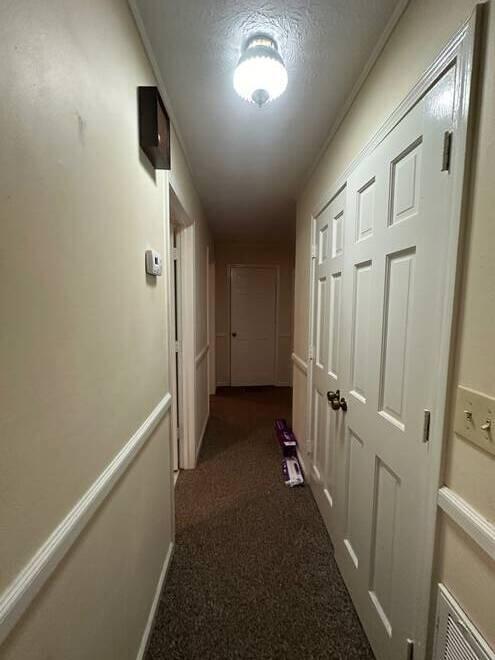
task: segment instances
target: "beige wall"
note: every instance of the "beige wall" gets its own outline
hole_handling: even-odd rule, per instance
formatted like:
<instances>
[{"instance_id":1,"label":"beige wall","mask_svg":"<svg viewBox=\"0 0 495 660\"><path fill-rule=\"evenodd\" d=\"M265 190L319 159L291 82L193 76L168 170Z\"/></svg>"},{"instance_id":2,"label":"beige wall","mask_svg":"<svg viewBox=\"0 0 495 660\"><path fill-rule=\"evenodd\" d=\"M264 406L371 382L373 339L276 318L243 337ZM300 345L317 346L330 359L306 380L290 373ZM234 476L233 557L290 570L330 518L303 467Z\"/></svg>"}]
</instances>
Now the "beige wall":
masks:
<instances>
[{"instance_id":1,"label":"beige wall","mask_svg":"<svg viewBox=\"0 0 495 660\"><path fill-rule=\"evenodd\" d=\"M164 250L164 198L169 175L154 172L139 149L137 130L137 85L156 84L126 0L91 0L76 4L59 0L3 2L0 11L0 135L0 307L1 321L0 344L0 593L7 586L125 444L168 390L168 363L165 277L150 280L144 273L144 251L149 247ZM166 417L0 649L0 659L83 658L135 658L173 530L169 456L169 421ZM207 229L178 143L173 132L171 181L185 206L199 222L198 252L206 240ZM198 344L202 342L204 324L198 311Z\"/></svg>"},{"instance_id":2,"label":"beige wall","mask_svg":"<svg viewBox=\"0 0 495 660\"><path fill-rule=\"evenodd\" d=\"M143 449L125 477L121 480L58 567L54 575L31 605L0 649L0 660L135 660L170 539L170 507L166 504L170 493L168 483L169 453L167 420L165 420Z\"/></svg>"},{"instance_id":3,"label":"beige wall","mask_svg":"<svg viewBox=\"0 0 495 660\"><path fill-rule=\"evenodd\" d=\"M296 253L295 325L294 350L303 360L307 360L310 227L311 215L316 205L359 151L410 89L449 38L470 15L475 3L471 0L412 0L336 134L333 138L300 197L297 208ZM452 397L457 383L495 395L495 353L493 349L493 329L495 325L495 260L493 256L495 229L492 216L495 205L495 187L492 180L495 166L495 16L492 7L488 22L487 47L485 51L478 139L474 157L475 178L465 246L465 264L461 297L461 315L455 358L456 371L452 384ZM480 558L479 551L465 535L452 530L452 523L444 523L437 551L438 577L444 580L491 642L495 644L495 570L492 562ZM494 457L466 443L450 432L446 454L445 482L493 522L495 518L495 502L493 494ZM294 383L294 398L300 403L294 410L294 426L301 434L305 427L305 379L298 376Z\"/></svg>"},{"instance_id":4,"label":"beige wall","mask_svg":"<svg viewBox=\"0 0 495 660\"><path fill-rule=\"evenodd\" d=\"M278 323L276 379L279 385L289 385L291 381L291 360L293 309L294 248L291 244L216 242L215 249L215 266L216 336L216 385L230 384L229 320L230 306L229 302L228 265L275 265L280 267L280 275L278 309Z\"/></svg>"}]
</instances>

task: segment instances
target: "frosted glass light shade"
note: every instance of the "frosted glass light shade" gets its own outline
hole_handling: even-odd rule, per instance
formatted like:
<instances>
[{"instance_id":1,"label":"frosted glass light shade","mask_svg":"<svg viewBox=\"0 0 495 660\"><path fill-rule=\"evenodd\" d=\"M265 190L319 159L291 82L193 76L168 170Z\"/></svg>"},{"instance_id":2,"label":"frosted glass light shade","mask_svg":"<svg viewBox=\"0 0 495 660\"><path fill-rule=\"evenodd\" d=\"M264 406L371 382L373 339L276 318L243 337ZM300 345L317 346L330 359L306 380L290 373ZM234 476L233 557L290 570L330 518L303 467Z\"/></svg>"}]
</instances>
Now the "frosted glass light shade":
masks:
<instances>
[{"instance_id":1,"label":"frosted glass light shade","mask_svg":"<svg viewBox=\"0 0 495 660\"><path fill-rule=\"evenodd\" d=\"M256 103L260 106L279 97L286 89L288 82L288 77L283 61L278 52L275 42L267 38L254 38L248 45L240 59L235 71L233 82L235 91L244 99L249 102Z\"/></svg>"}]
</instances>

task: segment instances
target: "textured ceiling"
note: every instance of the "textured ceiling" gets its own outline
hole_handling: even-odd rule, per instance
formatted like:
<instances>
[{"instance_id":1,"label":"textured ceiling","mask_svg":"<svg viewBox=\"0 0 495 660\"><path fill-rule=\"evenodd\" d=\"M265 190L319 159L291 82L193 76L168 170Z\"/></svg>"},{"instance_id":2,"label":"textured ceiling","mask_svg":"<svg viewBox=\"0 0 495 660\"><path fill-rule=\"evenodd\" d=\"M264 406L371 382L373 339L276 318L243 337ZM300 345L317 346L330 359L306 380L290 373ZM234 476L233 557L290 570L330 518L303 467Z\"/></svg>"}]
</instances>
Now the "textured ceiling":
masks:
<instances>
[{"instance_id":1,"label":"textured ceiling","mask_svg":"<svg viewBox=\"0 0 495 660\"><path fill-rule=\"evenodd\" d=\"M137 0L137 5L176 116L195 182L212 230L217 238L286 239L294 232L295 200L305 175L317 156L332 125L391 16L397 0L243 0ZM240 99L233 90L232 77L242 46L251 34L262 31L276 38L288 71L289 81L287 91L282 97L260 109Z\"/></svg>"}]
</instances>

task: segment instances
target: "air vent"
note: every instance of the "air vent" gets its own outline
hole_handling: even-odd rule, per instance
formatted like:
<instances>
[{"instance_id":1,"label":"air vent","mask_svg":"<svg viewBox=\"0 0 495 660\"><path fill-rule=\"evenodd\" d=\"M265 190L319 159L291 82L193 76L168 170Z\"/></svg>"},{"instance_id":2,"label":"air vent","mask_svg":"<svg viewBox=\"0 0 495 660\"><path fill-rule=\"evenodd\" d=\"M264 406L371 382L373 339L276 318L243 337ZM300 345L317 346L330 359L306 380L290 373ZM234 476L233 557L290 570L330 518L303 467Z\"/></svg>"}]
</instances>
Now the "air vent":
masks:
<instances>
[{"instance_id":1,"label":"air vent","mask_svg":"<svg viewBox=\"0 0 495 660\"><path fill-rule=\"evenodd\" d=\"M440 584L439 589L437 609L436 632L434 660L495 660L495 654L490 648L456 601L445 587Z\"/></svg>"}]
</instances>

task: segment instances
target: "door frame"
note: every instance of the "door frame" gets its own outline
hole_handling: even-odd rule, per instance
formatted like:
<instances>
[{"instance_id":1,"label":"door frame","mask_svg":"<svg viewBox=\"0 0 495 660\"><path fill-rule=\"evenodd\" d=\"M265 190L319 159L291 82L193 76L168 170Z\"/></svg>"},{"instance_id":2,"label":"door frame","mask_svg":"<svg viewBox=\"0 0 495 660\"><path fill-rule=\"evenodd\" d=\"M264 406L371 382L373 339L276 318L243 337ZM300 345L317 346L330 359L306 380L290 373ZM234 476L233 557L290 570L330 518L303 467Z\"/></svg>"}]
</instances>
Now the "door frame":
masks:
<instances>
[{"instance_id":1,"label":"door frame","mask_svg":"<svg viewBox=\"0 0 495 660\"><path fill-rule=\"evenodd\" d=\"M307 451L306 476L316 502L320 511L321 494L317 492L316 487L323 484L315 473L313 461L313 433L314 429L313 404L314 363L316 348L316 340L310 341L312 348L308 361L307 382L307 399L310 404L306 418L306 437L308 441L306 445ZM313 338L315 329L315 316L316 294L315 279L318 255L317 246L317 219L341 194L346 194L345 185L338 189L322 210L316 217L312 216L311 224L311 245L316 246L312 253L310 275L312 279L310 283L310 302L309 337ZM330 497L330 507L332 519L336 517L336 492L334 497ZM346 207L347 201L345 197L342 204L345 221L347 211ZM322 514L328 533L332 538L332 531ZM342 301L341 303L340 315L342 312Z\"/></svg>"},{"instance_id":2,"label":"door frame","mask_svg":"<svg viewBox=\"0 0 495 660\"><path fill-rule=\"evenodd\" d=\"M170 303L169 307L170 327L169 355L170 363L170 384L169 389L172 395L171 412L172 417L171 428L171 442L176 446L172 448L173 458L177 457L177 473L180 469L180 451L179 434L182 411L182 406L178 405L182 398L182 359L180 353L180 344L182 335L181 314L177 312L177 299L179 299L179 310L180 308L181 286L179 267L181 262L180 233L178 226L171 220L168 228L169 238L169 251L167 264L169 280ZM172 232L176 234L176 247L177 257L173 255L174 247L172 241ZM177 324L179 338L175 339L175 324ZM174 280L176 276L177 282L174 289ZM177 397L179 391L181 393L180 398ZM174 460L173 469L176 473ZM179 350L177 351L177 342L179 346ZM173 268L176 261L177 267Z\"/></svg>"},{"instance_id":3,"label":"door frame","mask_svg":"<svg viewBox=\"0 0 495 660\"><path fill-rule=\"evenodd\" d=\"M179 469L193 469L196 463L196 456L195 374L195 334L196 330L195 307L195 223L187 214L170 182L168 188L168 224L166 242L168 289L168 298L171 302L172 289L170 229L173 224L178 230L178 241L180 249L179 264L179 276L182 291L189 291L191 295L181 296L180 313L181 341L179 348L181 369L179 400L180 437L179 446ZM175 342L172 332L169 332L169 372L170 384L175 378ZM169 304L168 315L169 328L172 328L172 310ZM172 405L176 411L177 399ZM176 434L172 429L172 440Z\"/></svg>"},{"instance_id":4,"label":"door frame","mask_svg":"<svg viewBox=\"0 0 495 660\"><path fill-rule=\"evenodd\" d=\"M231 358L232 350L231 319L231 273L233 268L250 268L257 269L262 268L274 270L276 275L275 319L274 357L273 376L273 386L277 386L277 373L279 360L278 351L279 310L280 266L273 264L235 264L227 264L227 322L228 344L228 351L229 367L228 371L229 385L232 386L231 368L232 362Z\"/></svg>"},{"instance_id":5,"label":"door frame","mask_svg":"<svg viewBox=\"0 0 495 660\"><path fill-rule=\"evenodd\" d=\"M210 261L211 252L209 245L207 248L207 305L207 342L209 347L208 352L208 390L209 394L208 399L208 414L210 410L210 401L209 397L216 394L216 366L215 327L216 323L215 314L215 270L216 268L215 261Z\"/></svg>"},{"instance_id":6,"label":"door frame","mask_svg":"<svg viewBox=\"0 0 495 660\"><path fill-rule=\"evenodd\" d=\"M425 531L421 569L421 583L419 601L416 605L417 616L415 635L417 656L418 660L425 659L428 641L438 500L445 435L448 430L448 410L449 378L453 364L459 296L459 279L462 263L462 242L470 181L469 165L472 148L472 119L476 93L475 89L481 28L485 6L478 4L470 17L452 37L404 99L316 205L311 217L308 345L307 411L305 429L307 441L308 470L311 471L313 447L313 405L312 394L314 351L314 320L315 292L314 279L316 259L316 219L345 188L350 175L359 163L372 153L375 149L450 68L456 67L453 125L454 138L451 161L452 191L447 266L445 276L445 295L442 316L436 413L430 432L430 466L424 515Z\"/></svg>"}]
</instances>

